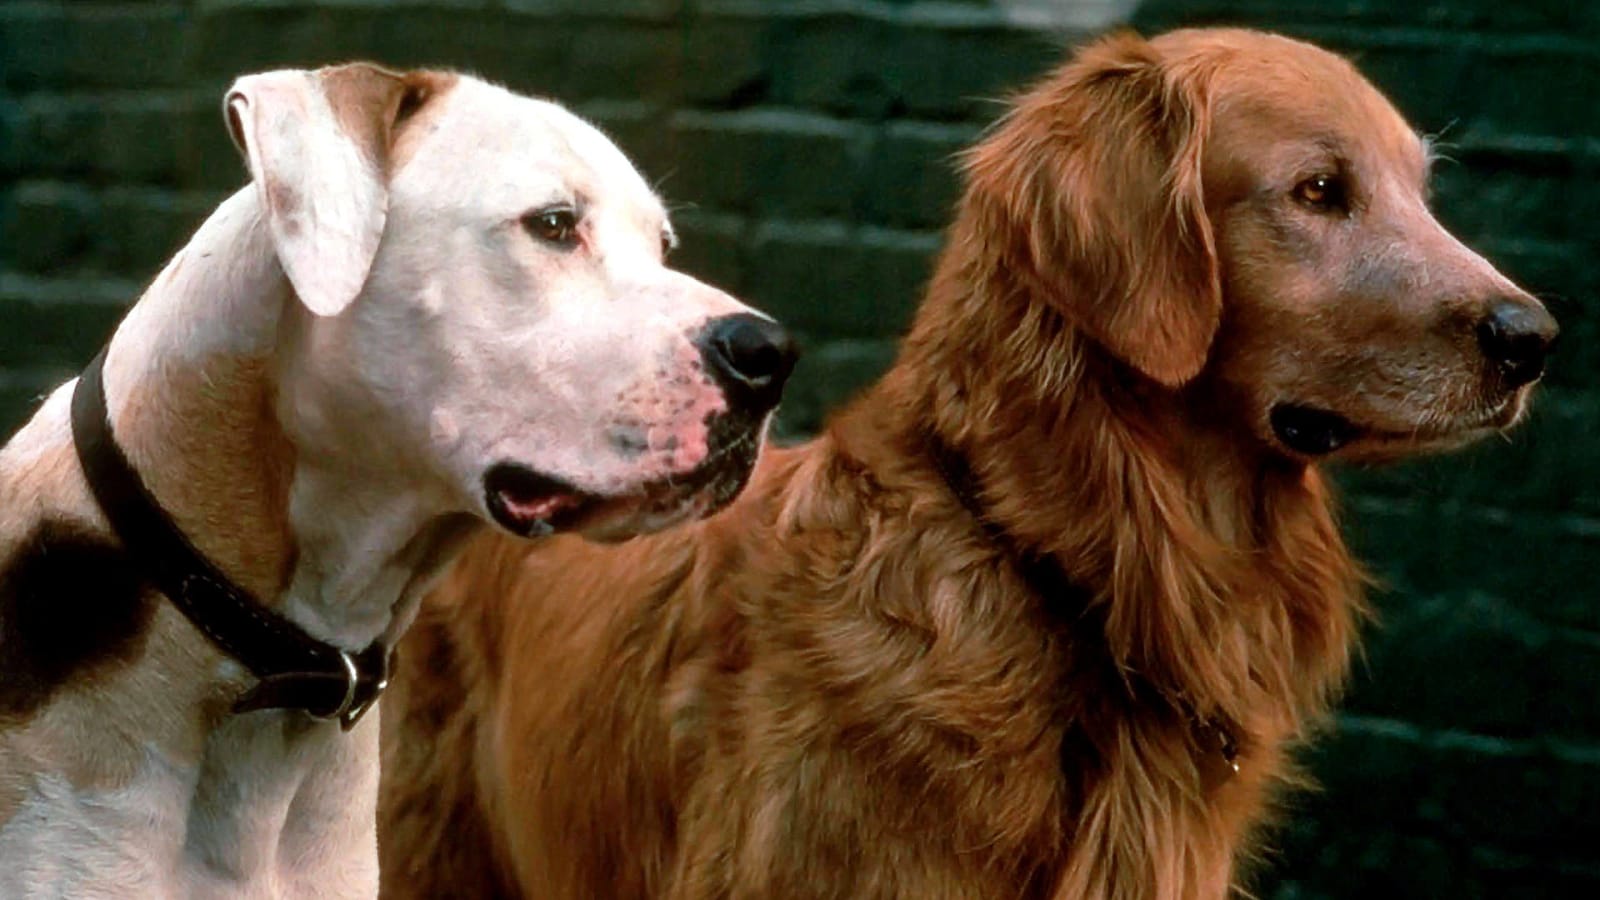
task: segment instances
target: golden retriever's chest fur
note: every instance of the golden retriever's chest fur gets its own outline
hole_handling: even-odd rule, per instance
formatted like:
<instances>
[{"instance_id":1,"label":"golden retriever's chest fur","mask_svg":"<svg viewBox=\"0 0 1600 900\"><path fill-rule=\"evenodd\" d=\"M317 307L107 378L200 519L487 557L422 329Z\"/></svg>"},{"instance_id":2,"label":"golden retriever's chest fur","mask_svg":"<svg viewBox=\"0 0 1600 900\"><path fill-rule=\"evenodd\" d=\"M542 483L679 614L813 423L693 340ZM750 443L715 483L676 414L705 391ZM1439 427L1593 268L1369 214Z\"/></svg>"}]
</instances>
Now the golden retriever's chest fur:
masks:
<instances>
[{"instance_id":1,"label":"golden retriever's chest fur","mask_svg":"<svg viewBox=\"0 0 1600 900\"><path fill-rule=\"evenodd\" d=\"M384 849L391 896L416 896L488 881L528 896L875 898L900 897L1178 898L1225 895L1269 789L1285 778L1285 742L1320 712L1343 670L1354 574L1338 550L1315 480L1285 494L1268 553L1304 562L1293 576L1252 568L1228 570L1257 580L1226 604L1187 610L1155 582L1124 577L1099 583L1092 606L1061 609L1035 593L925 466L873 429L854 432L848 415L831 436L802 449L770 453L743 498L725 514L703 525L609 549L558 538L534 555L507 541L480 541L422 614L386 714ZM1180 683L1191 707L1227 721L1241 755L1234 775L1167 691ZM1148 545L1134 555L1144 562L1184 550ZM1068 508L1129 508L1125 498ZM1099 534L1092 516L1066 530ZM425 730L427 743L398 739Z\"/></svg>"},{"instance_id":2,"label":"golden retriever's chest fur","mask_svg":"<svg viewBox=\"0 0 1600 900\"><path fill-rule=\"evenodd\" d=\"M1059 702L1066 648L1040 629L1027 607L999 608L1007 573L987 564L964 572L958 555L930 572L921 540L905 540L904 511L879 510L883 531L853 534L815 522L776 526L779 533L753 534L745 545L760 579L731 576L725 596L730 615L712 617L714 662L705 666L703 728L681 730L690 746L704 740L703 763L684 786L685 882L727 884L731 896L937 896L962 884L1014 884L1008 895L1038 896L1045 862L1058 856L1067 804L1060 753L1065 718ZM810 547L768 571L762 547ZM973 620L968 604L987 606L995 615ZM836 861L819 870L816 859Z\"/></svg>"},{"instance_id":3,"label":"golden retriever's chest fur","mask_svg":"<svg viewBox=\"0 0 1600 900\"><path fill-rule=\"evenodd\" d=\"M1222 894L1232 879L1234 859L1267 781L1281 773L1277 747L1294 716L1274 702L1234 728L1245 745L1236 775L1199 721L1141 677L1119 669L1107 652L1104 608L1083 608L1083 598L1033 596L1013 562L984 540L949 502L889 489L834 459L813 483L801 480L817 461L807 458L791 483L767 505L773 520L737 531L739 569L707 576L717 587L707 618L696 695L671 724L674 757L700 760L680 774L679 867L670 883L688 896L905 897L1178 897Z\"/></svg>"}]
</instances>

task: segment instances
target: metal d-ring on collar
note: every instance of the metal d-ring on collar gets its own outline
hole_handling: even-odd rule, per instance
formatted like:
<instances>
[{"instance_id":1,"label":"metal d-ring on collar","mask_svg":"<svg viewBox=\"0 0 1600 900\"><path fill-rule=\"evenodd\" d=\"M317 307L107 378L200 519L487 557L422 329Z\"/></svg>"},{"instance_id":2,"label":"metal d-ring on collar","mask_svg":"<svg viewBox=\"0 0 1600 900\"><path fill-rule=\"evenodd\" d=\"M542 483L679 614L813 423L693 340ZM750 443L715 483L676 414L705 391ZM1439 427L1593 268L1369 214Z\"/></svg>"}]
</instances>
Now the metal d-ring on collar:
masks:
<instances>
[{"instance_id":1,"label":"metal d-ring on collar","mask_svg":"<svg viewBox=\"0 0 1600 900\"><path fill-rule=\"evenodd\" d=\"M337 719L347 731L373 706L387 685L392 653L379 640L359 651L350 651L321 641L256 600L198 551L156 500L115 441L107 411L102 372L106 353L103 348L81 374L72 396L71 421L74 446L90 490L127 553L143 567L148 578L214 645L244 666L259 680L233 704L235 713L267 709L299 709L318 719Z\"/></svg>"},{"instance_id":2,"label":"metal d-ring on collar","mask_svg":"<svg viewBox=\"0 0 1600 900\"><path fill-rule=\"evenodd\" d=\"M1046 602L1069 603L1084 609L1088 601L1088 591L1072 580L1053 558L1023 549L1007 531L987 515L981 500L978 479L966 459L941 437L929 430L924 439L934 468L954 497L977 523L993 545L1010 560L1031 591ZM1153 693L1186 718L1194 741L1206 752L1217 754L1230 776L1239 772L1239 747L1233 731L1221 717L1203 715L1187 697L1163 689L1135 673L1127 673L1142 684L1141 693Z\"/></svg>"},{"instance_id":3,"label":"metal d-ring on collar","mask_svg":"<svg viewBox=\"0 0 1600 900\"><path fill-rule=\"evenodd\" d=\"M341 650L339 656L346 669L346 689L345 694L337 710L326 718L344 715L351 708L355 698L359 681L359 670L354 660L347 651Z\"/></svg>"}]
</instances>

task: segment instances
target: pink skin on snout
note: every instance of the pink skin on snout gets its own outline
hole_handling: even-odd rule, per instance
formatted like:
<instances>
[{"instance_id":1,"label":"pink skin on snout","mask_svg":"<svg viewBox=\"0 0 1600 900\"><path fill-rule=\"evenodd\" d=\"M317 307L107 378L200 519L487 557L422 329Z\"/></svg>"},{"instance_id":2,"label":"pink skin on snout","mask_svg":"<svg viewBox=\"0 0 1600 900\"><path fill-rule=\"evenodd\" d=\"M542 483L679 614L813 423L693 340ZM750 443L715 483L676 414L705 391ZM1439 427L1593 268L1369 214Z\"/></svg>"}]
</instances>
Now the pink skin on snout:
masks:
<instances>
[{"instance_id":1,"label":"pink skin on snout","mask_svg":"<svg viewBox=\"0 0 1600 900\"><path fill-rule=\"evenodd\" d=\"M729 410L724 391L706 375L699 348L686 342L677 347L668 365L657 372L655 383L639 386L618 396L615 407L625 412L612 430L621 443L632 442L642 450L633 473L637 481L650 482L688 474L706 462L713 452L709 442L709 423L714 416Z\"/></svg>"}]
</instances>

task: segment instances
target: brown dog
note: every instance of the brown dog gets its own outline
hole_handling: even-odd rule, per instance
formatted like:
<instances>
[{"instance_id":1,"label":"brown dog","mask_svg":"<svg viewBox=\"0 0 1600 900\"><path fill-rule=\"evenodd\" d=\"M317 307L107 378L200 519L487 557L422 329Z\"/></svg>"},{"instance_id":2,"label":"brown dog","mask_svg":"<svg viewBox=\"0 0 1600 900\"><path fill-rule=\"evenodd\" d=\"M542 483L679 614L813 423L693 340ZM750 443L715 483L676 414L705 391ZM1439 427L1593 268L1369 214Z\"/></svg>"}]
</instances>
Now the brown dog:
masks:
<instances>
[{"instance_id":1,"label":"brown dog","mask_svg":"<svg viewBox=\"0 0 1600 900\"><path fill-rule=\"evenodd\" d=\"M1362 576L1339 538L1319 460L1388 457L1459 446L1518 420L1557 328L1542 306L1441 229L1424 204L1428 146L1348 63L1301 42L1235 29L1103 39L1032 90L966 160L967 188L927 298L893 370L807 446L769 453L745 494L723 514L700 525L610 548L557 538L532 549L501 539L480 541L435 597L408 641L407 668L386 712L382 856L390 895L729 898L1188 898L1225 896L1274 793L1294 780L1287 752L1324 714L1344 675L1361 607Z\"/></svg>"}]
</instances>

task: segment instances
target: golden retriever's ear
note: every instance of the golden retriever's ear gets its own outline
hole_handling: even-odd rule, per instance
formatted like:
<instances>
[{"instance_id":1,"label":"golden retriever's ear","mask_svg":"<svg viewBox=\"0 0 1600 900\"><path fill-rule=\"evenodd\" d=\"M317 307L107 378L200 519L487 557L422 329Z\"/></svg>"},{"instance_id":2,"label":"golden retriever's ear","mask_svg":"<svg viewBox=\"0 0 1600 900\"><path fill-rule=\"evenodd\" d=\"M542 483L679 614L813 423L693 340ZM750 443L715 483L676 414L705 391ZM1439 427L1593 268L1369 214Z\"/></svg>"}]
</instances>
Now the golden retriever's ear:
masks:
<instances>
[{"instance_id":1,"label":"golden retriever's ear","mask_svg":"<svg viewBox=\"0 0 1600 900\"><path fill-rule=\"evenodd\" d=\"M973 234L991 242L1000 262L1038 294L1054 300L1081 330L1115 356L1169 388L1183 384L1202 370L1222 313L1219 268L1201 185L1201 158L1209 122L1209 92L1202 73L1169 71L1149 44L1131 34L1119 34L1087 47L1076 59L1025 96L989 137L967 154L967 214L978 216Z\"/></svg>"}]
</instances>

